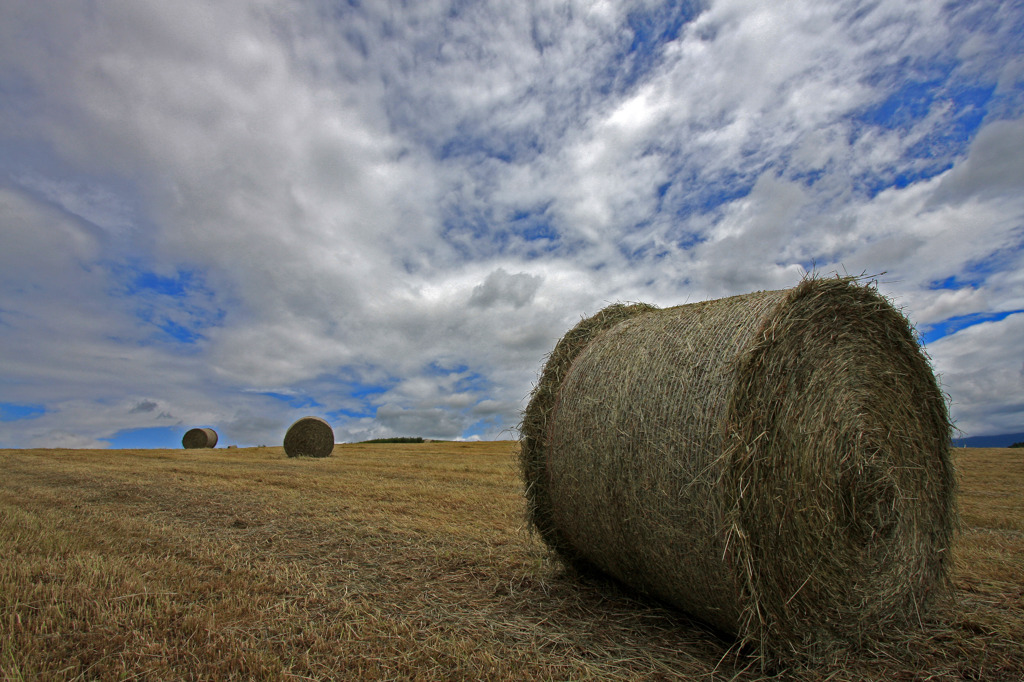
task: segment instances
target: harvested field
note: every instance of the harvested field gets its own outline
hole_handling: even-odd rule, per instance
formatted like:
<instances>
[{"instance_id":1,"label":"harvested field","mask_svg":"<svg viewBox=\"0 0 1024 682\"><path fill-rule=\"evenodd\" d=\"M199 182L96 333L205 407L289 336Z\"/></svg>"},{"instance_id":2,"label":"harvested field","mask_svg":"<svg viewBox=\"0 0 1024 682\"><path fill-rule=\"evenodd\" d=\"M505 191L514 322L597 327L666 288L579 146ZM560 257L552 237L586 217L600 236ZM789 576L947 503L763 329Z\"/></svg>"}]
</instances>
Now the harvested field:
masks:
<instances>
[{"instance_id":1,"label":"harvested field","mask_svg":"<svg viewBox=\"0 0 1024 682\"><path fill-rule=\"evenodd\" d=\"M199 450L1 450L0 459L0 679L126 679L653 679L756 680L764 675L728 641L680 614L601 579L567 573L525 529L524 505L511 442L338 445L333 458L286 458L282 448ZM954 603L929 615L919 638L881 644L878 651L833 668L798 671L785 679L882 680L1024 679L1024 451L1005 449L956 449L963 533L955 540Z\"/></svg>"}]
</instances>

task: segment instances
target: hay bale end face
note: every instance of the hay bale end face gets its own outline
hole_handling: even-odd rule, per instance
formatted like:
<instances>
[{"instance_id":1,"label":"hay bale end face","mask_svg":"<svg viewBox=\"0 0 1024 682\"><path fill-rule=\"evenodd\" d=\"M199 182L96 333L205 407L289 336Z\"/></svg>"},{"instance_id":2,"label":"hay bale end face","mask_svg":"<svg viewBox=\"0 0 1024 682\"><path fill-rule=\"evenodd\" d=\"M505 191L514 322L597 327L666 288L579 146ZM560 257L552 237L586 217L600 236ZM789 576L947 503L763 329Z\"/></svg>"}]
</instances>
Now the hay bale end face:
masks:
<instances>
[{"instance_id":1,"label":"hay bale end face","mask_svg":"<svg viewBox=\"0 0 1024 682\"><path fill-rule=\"evenodd\" d=\"M185 433L182 440L182 444L185 449L213 448L217 445L218 437L217 432L210 428L193 428Z\"/></svg>"},{"instance_id":2,"label":"hay bale end face","mask_svg":"<svg viewBox=\"0 0 1024 682\"><path fill-rule=\"evenodd\" d=\"M763 662L826 657L857 648L892 628L909 624L947 584L952 536L956 525L955 478L949 454L951 429L943 396L908 321L871 287L847 278L806 280L792 290L762 292L664 309L615 305L580 323L559 342L547 362L522 418L520 459L529 519L544 541L569 563L593 566L639 590L663 600L755 646Z\"/></svg>"},{"instance_id":3,"label":"hay bale end face","mask_svg":"<svg viewBox=\"0 0 1024 682\"><path fill-rule=\"evenodd\" d=\"M330 425L323 419L313 416L307 416L298 420L289 427L284 438L284 450L288 457L327 457L332 453L334 445L334 433Z\"/></svg>"}]
</instances>

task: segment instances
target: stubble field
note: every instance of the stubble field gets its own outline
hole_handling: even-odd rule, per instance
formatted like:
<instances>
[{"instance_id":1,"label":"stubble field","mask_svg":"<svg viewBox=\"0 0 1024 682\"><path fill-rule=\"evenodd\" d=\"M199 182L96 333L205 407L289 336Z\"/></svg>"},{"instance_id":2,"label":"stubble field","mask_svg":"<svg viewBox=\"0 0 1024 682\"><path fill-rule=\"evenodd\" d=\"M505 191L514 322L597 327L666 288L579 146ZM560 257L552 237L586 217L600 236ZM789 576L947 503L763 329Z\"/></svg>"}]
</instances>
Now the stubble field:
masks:
<instances>
[{"instance_id":1,"label":"stubble field","mask_svg":"<svg viewBox=\"0 0 1024 682\"><path fill-rule=\"evenodd\" d=\"M757 680L767 676L728 640L675 612L607 581L565 572L524 529L522 494L514 463L514 442L338 445L330 459L287 459L280 448L193 450L0 450L0 679L240 679L605 680L650 679ZM923 629L911 638L896 638L836 667L784 672L784 678L851 680L1024 680L1024 450L960 449L953 451L960 472L963 530L956 545L955 600L924 616Z\"/></svg>"}]
</instances>

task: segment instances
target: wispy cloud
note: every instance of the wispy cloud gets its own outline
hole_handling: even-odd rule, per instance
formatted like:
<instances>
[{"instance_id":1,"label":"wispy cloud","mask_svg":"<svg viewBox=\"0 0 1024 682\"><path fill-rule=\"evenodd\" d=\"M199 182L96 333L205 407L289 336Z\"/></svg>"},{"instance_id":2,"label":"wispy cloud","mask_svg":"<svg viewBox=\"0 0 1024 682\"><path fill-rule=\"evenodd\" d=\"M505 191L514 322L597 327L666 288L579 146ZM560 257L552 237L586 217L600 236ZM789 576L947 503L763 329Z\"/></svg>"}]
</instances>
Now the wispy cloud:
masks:
<instances>
[{"instance_id":1,"label":"wispy cloud","mask_svg":"<svg viewBox=\"0 0 1024 682\"><path fill-rule=\"evenodd\" d=\"M340 440L389 436L507 438L547 352L579 317L620 299L668 305L796 283L807 270L873 274L924 333L960 425L971 436L1019 428L1024 385L1014 384L1024 236L1024 10L1012 3L911 1L762 3L752 0L456 3L428 0L404 7L314 0L80 4L13 0L0 24L0 380L0 405L37 405L42 411L0 421L0 445L106 446L128 432L139 438L168 438L175 425L217 424L225 443L277 443L292 420L312 411L329 415ZM986 394L978 379L994 372L1000 393Z\"/></svg>"}]
</instances>

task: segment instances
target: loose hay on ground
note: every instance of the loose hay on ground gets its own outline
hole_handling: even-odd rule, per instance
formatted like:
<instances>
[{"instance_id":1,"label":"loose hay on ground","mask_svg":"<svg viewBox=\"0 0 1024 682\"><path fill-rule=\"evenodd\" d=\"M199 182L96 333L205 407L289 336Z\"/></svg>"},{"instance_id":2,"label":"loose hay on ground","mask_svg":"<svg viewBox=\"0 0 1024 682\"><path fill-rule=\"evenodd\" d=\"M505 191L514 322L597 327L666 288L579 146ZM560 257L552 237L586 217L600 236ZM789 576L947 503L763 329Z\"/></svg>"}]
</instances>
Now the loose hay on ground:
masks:
<instances>
[{"instance_id":1,"label":"loose hay on ground","mask_svg":"<svg viewBox=\"0 0 1024 682\"><path fill-rule=\"evenodd\" d=\"M334 433L330 425L323 419L313 416L307 416L298 420L289 427L284 438L284 451L290 457L306 456L311 457L327 457L332 453L334 446Z\"/></svg>"},{"instance_id":2,"label":"loose hay on ground","mask_svg":"<svg viewBox=\"0 0 1024 682\"><path fill-rule=\"evenodd\" d=\"M182 440L182 444L185 449L214 448L218 441L218 434L212 428L193 428L186 432Z\"/></svg>"},{"instance_id":3,"label":"loose hay on ground","mask_svg":"<svg viewBox=\"0 0 1024 682\"><path fill-rule=\"evenodd\" d=\"M548 545L570 564L593 566L635 588L659 598L753 645L765 664L827 659L868 645L885 631L909 625L947 587L951 540L956 525L955 478L949 455L950 426L943 397L907 320L871 287L847 278L806 280L792 290L762 292L664 309L642 305L613 305L571 329L553 350L522 419L520 461L530 522Z\"/></svg>"}]
</instances>

